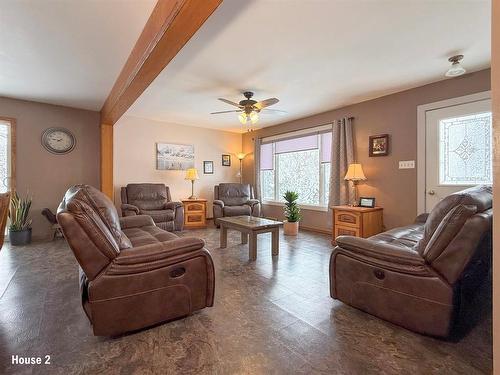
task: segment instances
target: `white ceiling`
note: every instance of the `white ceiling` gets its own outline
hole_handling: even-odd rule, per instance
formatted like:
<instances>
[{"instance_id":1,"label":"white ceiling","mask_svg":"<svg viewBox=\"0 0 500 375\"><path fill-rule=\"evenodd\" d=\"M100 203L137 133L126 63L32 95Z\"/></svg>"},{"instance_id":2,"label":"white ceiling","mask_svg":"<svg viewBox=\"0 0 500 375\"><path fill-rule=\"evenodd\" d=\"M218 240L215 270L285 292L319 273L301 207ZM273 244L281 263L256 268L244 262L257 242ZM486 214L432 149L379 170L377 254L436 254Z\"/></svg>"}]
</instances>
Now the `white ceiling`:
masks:
<instances>
[{"instance_id":1,"label":"white ceiling","mask_svg":"<svg viewBox=\"0 0 500 375\"><path fill-rule=\"evenodd\" d=\"M100 110L118 75L140 34L156 2L155 0L0 0L0 96L5 96L94 110Z\"/></svg>"},{"instance_id":2,"label":"white ceiling","mask_svg":"<svg viewBox=\"0 0 500 375\"><path fill-rule=\"evenodd\" d=\"M490 1L474 0L308 0L226 0L128 111L127 115L174 123L239 131L240 126L235 114L209 115L214 111L231 110L230 106L218 101L219 96L236 102L243 99L241 92L251 89L258 100L276 96L280 101L274 108L288 111L287 115L262 115L258 126L263 127L302 117L443 79L449 64L446 58L458 52L465 54L463 64L470 72L490 67Z\"/></svg>"}]
</instances>

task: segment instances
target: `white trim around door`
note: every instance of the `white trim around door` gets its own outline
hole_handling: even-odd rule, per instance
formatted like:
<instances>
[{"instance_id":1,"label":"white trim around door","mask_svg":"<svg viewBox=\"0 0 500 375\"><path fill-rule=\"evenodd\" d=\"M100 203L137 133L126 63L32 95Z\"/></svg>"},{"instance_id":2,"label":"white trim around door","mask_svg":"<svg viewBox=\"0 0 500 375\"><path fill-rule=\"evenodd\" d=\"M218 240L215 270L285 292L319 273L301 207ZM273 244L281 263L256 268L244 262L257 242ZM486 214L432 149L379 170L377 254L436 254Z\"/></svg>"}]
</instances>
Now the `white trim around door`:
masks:
<instances>
[{"instance_id":1,"label":"white trim around door","mask_svg":"<svg viewBox=\"0 0 500 375\"><path fill-rule=\"evenodd\" d=\"M425 212L426 184L426 112L434 110L449 107L457 105L479 101L491 98L491 90L449 99L417 106L417 209L419 214Z\"/></svg>"}]
</instances>

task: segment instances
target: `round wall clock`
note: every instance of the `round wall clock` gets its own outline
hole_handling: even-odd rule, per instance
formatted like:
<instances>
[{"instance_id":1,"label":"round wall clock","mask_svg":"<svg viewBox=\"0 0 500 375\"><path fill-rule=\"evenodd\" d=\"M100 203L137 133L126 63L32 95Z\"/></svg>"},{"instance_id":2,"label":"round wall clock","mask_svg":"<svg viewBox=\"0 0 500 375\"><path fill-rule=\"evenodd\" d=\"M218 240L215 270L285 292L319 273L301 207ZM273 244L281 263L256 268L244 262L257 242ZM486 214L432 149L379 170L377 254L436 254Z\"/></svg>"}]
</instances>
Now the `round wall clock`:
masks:
<instances>
[{"instance_id":1,"label":"round wall clock","mask_svg":"<svg viewBox=\"0 0 500 375\"><path fill-rule=\"evenodd\" d=\"M75 148L76 144L76 139L72 133L68 129L62 128L52 127L54 128L49 128L44 131L41 138L42 144L45 148L48 151L55 154L65 154L71 152Z\"/></svg>"}]
</instances>

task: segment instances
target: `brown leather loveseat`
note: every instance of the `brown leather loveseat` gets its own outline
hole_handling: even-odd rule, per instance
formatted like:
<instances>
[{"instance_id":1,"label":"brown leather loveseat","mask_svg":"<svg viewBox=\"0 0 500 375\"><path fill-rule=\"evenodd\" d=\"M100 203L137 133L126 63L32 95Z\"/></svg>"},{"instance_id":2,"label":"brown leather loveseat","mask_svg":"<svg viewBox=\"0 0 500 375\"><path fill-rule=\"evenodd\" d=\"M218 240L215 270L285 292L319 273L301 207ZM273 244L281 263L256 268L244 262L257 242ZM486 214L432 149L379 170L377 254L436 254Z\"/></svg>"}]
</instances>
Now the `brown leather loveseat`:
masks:
<instances>
[{"instance_id":1,"label":"brown leather loveseat","mask_svg":"<svg viewBox=\"0 0 500 375\"><path fill-rule=\"evenodd\" d=\"M238 216L255 216L259 217L261 212L261 205L259 200L255 199L253 187L249 184L231 183L222 183L214 187L213 215L215 224L218 224L217 219L221 217Z\"/></svg>"},{"instance_id":2,"label":"brown leather loveseat","mask_svg":"<svg viewBox=\"0 0 500 375\"><path fill-rule=\"evenodd\" d=\"M330 261L330 292L331 296L359 309L414 331L440 337L448 337L459 320L463 307L467 305L466 296L474 295L475 290L488 275L491 259L492 193L491 186L478 186L451 195L440 201L429 214L420 215L414 224L385 232L366 239L340 235L336 240L337 246L332 253Z\"/></svg>"},{"instance_id":3,"label":"brown leather loveseat","mask_svg":"<svg viewBox=\"0 0 500 375\"><path fill-rule=\"evenodd\" d=\"M121 208L123 216L146 215L151 216L156 225L165 230L172 231L182 231L184 222L184 210L181 202L172 202L169 187L158 183L134 183L121 188Z\"/></svg>"},{"instance_id":4,"label":"brown leather loveseat","mask_svg":"<svg viewBox=\"0 0 500 375\"><path fill-rule=\"evenodd\" d=\"M181 238L157 227L149 216L141 215L119 218L116 210L111 200L98 190L88 185L77 185L68 190L58 209L57 219L72 250L80 266L80 286L84 311L92 323L94 334L101 336L111 336L153 325L168 320L188 315L194 311L213 305L214 295L214 268L211 256L204 246L204 242L200 239L188 237Z\"/></svg>"}]
</instances>

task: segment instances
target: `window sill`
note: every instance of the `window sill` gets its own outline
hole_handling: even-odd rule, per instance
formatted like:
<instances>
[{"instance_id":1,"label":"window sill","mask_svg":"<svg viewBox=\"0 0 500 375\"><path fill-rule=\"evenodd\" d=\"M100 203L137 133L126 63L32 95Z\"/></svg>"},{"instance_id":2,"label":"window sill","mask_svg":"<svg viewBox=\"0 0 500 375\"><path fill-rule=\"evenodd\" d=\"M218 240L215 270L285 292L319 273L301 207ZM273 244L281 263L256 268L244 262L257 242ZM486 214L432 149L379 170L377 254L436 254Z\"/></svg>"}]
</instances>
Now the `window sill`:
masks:
<instances>
[{"instance_id":1,"label":"window sill","mask_svg":"<svg viewBox=\"0 0 500 375\"><path fill-rule=\"evenodd\" d=\"M324 212L328 212L329 208L327 206L311 205L299 204L298 207L304 210L319 211ZM263 206L264 205L279 206L283 207L286 205L282 202L276 201L262 201Z\"/></svg>"}]
</instances>

